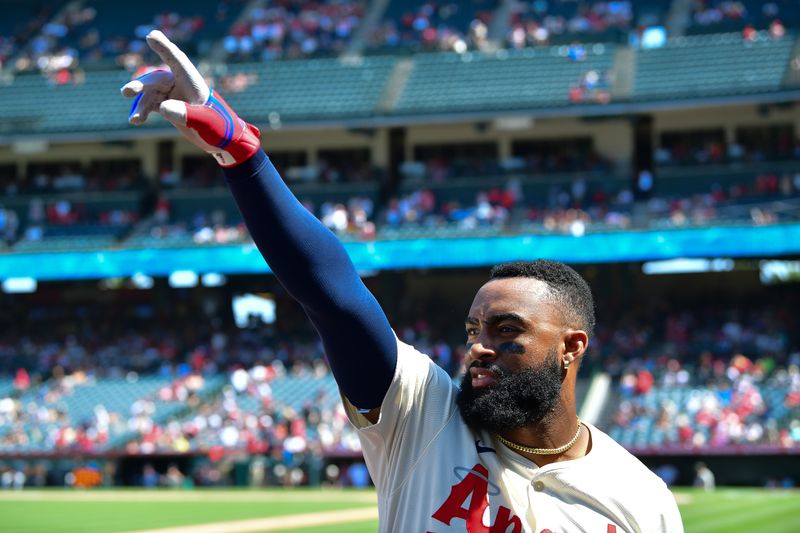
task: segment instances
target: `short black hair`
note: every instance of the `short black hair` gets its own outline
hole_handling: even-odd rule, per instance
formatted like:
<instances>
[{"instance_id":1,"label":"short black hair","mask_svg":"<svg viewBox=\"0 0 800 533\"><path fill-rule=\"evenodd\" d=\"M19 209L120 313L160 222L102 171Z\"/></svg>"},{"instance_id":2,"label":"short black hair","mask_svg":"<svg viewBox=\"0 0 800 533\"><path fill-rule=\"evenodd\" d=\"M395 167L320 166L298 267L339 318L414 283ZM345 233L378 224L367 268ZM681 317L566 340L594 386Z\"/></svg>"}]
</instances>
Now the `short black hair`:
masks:
<instances>
[{"instance_id":1,"label":"short black hair","mask_svg":"<svg viewBox=\"0 0 800 533\"><path fill-rule=\"evenodd\" d=\"M595 324L594 305L592 293L587 283L574 269L563 263L556 261L539 259L530 261L519 261L500 264L492 268L490 275L490 280L518 277L532 278L537 279L547 284L551 290L553 298L559 303L565 323L570 326L576 326L586 332L588 336L592 337Z\"/></svg>"}]
</instances>

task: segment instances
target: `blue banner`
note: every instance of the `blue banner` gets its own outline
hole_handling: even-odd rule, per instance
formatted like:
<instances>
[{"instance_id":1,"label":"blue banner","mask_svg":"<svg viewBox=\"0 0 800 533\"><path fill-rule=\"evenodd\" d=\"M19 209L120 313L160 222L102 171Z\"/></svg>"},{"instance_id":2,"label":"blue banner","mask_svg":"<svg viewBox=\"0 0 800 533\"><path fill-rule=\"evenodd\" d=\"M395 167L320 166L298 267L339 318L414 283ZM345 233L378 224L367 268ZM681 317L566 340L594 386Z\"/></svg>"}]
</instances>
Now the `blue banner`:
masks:
<instances>
[{"instance_id":1,"label":"blue banner","mask_svg":"<svg viewBox=\"0 0 800 533\"><path fill-rule=\"evenodd\" d=\"M581 237L562 235L520 235L484 238L419 239L345 243L345 247L359 271L421 268L478 267L514 260L546 258L572 263L599 263L645 261L683 257L744 257L765 258L800 253L800 224L782 224L762 227L727 227L598 233L591 233ZM15 277L32 277L39 280L93 279L131 276L138 273L153 276L167 276L177 270L189 270L200 273L245 274L268 273L269 269L257 249L252 244L222 246L109 250L86 252L17 253L0 254L0 280Z\"/></svg>"}]
</instances>

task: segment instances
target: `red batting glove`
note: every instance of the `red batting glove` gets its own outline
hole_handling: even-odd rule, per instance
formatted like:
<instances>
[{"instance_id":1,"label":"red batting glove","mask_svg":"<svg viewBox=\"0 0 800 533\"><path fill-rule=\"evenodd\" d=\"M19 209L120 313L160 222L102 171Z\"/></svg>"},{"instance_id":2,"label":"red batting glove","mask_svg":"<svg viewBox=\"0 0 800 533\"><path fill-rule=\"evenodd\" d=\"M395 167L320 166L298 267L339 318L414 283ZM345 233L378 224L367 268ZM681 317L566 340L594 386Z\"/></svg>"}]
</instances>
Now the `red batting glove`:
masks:
<instances>
[{"instance_id":1,"label":"red batting glove","mask_svg":"<svg viewBox=\"0 0 800 533\"><path fill-rule=\"evenodd\" d=\"M210 91L208 100L202 105L188 104L179 100L166 100L159 105L159 113L176 126L188 140L212 155L222 167L232 167L249 159L260 147L260 130L238 117L217 92Z\"/></svg>"},{"instance_id":2,"label":"red batting glove","mask_svg":"<svg viewBox=\"0 0 800 533\"><path fill-rule=\"evenodd\" d=\"M160 57L169 68L148 73L126 84L122 89L122 95L135 98L129 117L129 123L136 125L144 124L150 112L158 112L174 125L189 141L212 155L224 167L232 167L249 159L260 148L260 130L240 119L221 97L209 88L202 76L185 54L160 31L154 30L147 37L148 44Z\"/></svg>"}]
</instances>

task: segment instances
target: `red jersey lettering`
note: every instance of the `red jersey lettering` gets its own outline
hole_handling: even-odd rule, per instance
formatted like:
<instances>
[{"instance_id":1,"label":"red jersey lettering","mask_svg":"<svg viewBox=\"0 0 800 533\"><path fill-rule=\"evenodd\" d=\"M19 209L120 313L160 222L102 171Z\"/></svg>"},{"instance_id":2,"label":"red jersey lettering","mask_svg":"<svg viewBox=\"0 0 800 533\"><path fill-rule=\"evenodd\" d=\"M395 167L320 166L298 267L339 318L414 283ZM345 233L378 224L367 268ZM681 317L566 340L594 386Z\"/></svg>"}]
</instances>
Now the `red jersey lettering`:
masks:
<instances>
[{"instance_id":1,"label":"red jersey lettering","mask_svg":"<svg viewBox=\"0 0 800 533\"><path fill-rule=\"evenodd\" d=\"M500 505L497 517L494 524L490 529L490 533L522 533L523 529L521 520L518 516L512 515L510 509ZM510 530L509 526L513 526Z\"/></svg>"},{"instance_id":2,"label":"red jersey lettering","mask_svg":"<svg viewBox=\"0 0 800 533\"><path fill-rule=\"evenodd\" d=\"M489 505L487 497L488 489L488 471L482 464L476 464L466 476L457 484L451 487L451 491L447 499L442 505L431 517L449 526L453 519L458 518L466 521L466 532L471 533L522 533L522 524L520 519L512 514L510 509L500 505L494 525L488 527L483 524L483 517ZM469 499L469 505L465 505Z\"/></svg>"}]
</instances>

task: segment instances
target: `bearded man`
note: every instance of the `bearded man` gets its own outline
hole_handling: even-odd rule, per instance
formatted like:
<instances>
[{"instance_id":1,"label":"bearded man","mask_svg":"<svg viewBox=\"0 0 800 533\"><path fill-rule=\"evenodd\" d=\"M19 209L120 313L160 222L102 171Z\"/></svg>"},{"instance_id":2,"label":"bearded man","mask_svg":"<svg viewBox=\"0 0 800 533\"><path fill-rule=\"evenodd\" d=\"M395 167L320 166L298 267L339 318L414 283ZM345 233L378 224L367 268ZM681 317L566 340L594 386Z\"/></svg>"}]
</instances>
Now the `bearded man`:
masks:
<instances>
[{"instance_id":1,"label":"bearded man","mask_svg":"<svg viewBox=\"0 0 800 533\"><path fill-rule=\"evenodd\" d=\"M465 321L468 348L465 364L467 371L460 388L430 358L398 340L378 302L361 281L342 245L292 194L260 146L260 131L240 118L206 83L186 55L157 30L146 41L170 69L149 73L123 86L123 95L136 98L128 120L135 125L143 124L151 111L160 113L194 144L211 154L224 169L226 180L258 248L280 282L301 305L319 333L352 424L358 428L368 469L377 488L381 532L551 533L682 532L681 519L673 496L656 476L600 430L577 419L575 396L576 369L588 345L594 324L593 300L587 284L574 270L561 263L542 260L501 265L492 270L491 279L478 290Z\"/></svg>"}]
</instances>

